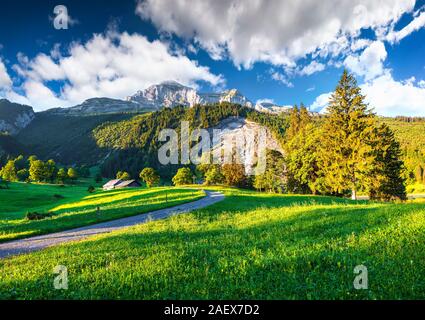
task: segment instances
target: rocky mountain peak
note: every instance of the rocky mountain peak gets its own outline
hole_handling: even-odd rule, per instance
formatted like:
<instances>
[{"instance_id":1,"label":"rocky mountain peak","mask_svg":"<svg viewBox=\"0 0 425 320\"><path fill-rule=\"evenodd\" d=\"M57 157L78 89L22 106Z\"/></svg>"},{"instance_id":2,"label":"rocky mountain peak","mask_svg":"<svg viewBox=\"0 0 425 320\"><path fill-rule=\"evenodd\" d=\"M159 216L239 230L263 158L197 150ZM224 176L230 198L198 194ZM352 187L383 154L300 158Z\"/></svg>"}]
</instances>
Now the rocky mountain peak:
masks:
<instances>
[{"instance_id":1,"label":"rocky mountain peak","mask_svg":"<svg viewBox=\"0 0 425 320\"><path fill-rule=\"evenodd\" d=\"M3 133L14 135L27 126L34 119L35 115L32 107L15 103L13 103L6 99L0 99L0 132Z\"/></svg>"}]
</instances>

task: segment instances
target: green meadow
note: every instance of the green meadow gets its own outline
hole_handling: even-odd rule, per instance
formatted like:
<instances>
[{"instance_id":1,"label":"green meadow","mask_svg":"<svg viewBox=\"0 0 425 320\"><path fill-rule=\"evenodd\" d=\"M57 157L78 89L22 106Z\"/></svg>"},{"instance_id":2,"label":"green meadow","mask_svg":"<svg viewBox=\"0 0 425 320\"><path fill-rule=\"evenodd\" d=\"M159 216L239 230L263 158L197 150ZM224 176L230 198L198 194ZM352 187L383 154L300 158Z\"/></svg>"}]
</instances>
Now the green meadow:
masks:
<instances>
[{"instance_id":1,"label":"green meadow","mask_svg":"<svg viewBox=\"0 0 425 320\"><path fill-rule=\"evenodd\" d=\"M11 183L10 188L0 190L0 242L59 231L138 214L173 206L198 199L204 196L203 191L180 188L164 188L160 187L149 189L142 188L114 190L105 192L99 191L90 194L87 190L87 186L84 182L79 184L62 186L54 185L18 183ZM26 212L53 213L53 217L37 221L30 221L25 218Z\"/></svg>"},{"instance_id":2,"label":"green meadow","mask_svg":"<svg viewBox=\"0 0 425 320\"><path fill-rule=\"evenodd\" d=\"M425 203L420 201L398 204L352 201L333 197L276 195L226 188L215 188L225 193L225 200L207 208L115 232L21 256L0 260L0 298L7 299L425 299ZM53 286L53 267L63 265L68 268L69 290L55 290ZM355 277L354 268L359 265L367 266L369 290L357 290L352 286Z\"/></svg>"}]
</instances>

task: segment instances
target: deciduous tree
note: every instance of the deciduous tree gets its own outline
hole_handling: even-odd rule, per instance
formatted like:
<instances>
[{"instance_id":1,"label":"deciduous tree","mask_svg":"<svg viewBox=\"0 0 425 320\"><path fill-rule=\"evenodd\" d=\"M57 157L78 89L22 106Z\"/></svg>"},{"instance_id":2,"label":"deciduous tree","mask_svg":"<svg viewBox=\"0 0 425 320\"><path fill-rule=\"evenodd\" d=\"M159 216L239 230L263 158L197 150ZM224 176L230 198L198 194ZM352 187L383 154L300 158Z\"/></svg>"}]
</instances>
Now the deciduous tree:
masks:
<instances>
[{"instance_id":1,"label":"deciduous tree","mask_svg":"<svg viewBox=\"0 0 425 320\"><path fill-rule=\"evenodd\" d=\"M16 181L18 180L17 171L15 165L15 161L10 159L2 169L0 173L3 180L11 182Z\"/></svg>"},{"instance_id":2,"label":"deciduous tree","mask_svg":"<svg viewBox=\"0 0 425 320\"><path fill-rule=\"evenodd\" d=\"M221 170L225 180L225 183L230 186L242 186L244 185L246 181L245 168L243 164L235 163L228 163L230 164L225 164L222 166L222 170Z\"/></svg>"},{"instance_id":3,"label":"deciduous tree","mask_svg":"<svg viewBox=\"0 0 425 320\"><path fill-rule=\"evenodd\" d=\"M190 168L184 167L186 168L181 168L177 171L176 175L172 178L172 181L175 186L184 185L190 184L193 183L193 178L194 176Z\"/></svg>"},{"instance_id":4,"label":"deciduous tree","mask_svg":"<svg viewBox=\"0 0 425 320\"><path fill-rule=\"evenodd\" d=\"M70 179L74 181L78 179L78 174L77 170L71 167L71 168L68 169L67 174L69 178Z\"/></svg>"},{"instance_id":5,"label":"deciduous tree","mask_svg":"<svg viewBox=\"0 0 425 320\"><path fill-rule=\"evenodd\" d=\"M218 165L213 165L206 171L205 176L205 184L208 185L215 185L223 183L224 179L224 177L222 173L221 174L220 166Z\"/></svg>"},{"instance_id":6,"label":"deciduous tree","mask_svg":"<svg viewBox=\"0 0 425 320\"><path fill-rule=\"evenodd\" d=\"M129 173L125 171L118 171L116 175L116 179L127 180L131 180L131 177Z\"/></svg>"},{"instance_id":7,"label":"deciduous tree","mask_svg":"<svg viewBox=\"0 0 425 320\"><path fill-rule=\"evenodd\" d=\"M46 180L46 166L44 162L40 160L38 160L32 159L31 161L30 159L29 179L36 182L41 182Z\"/></svg>"},{"instance_id":8,"label":"deciduous tree","mask_svg":"<svg viewBox=\"0 0 425 320\"><path fill-rule=\"evenodd\" d=\"M63 184L67 181L69 177L68 178L67 170L66 172L65 168L61 168L58 170L57 177L58 181L62 183Z\"/></svg>"},{"instance_id":9,"label":"deciduous tree","mask_svg":"<svg viewBox=\"0 0 425 320\"><path fill-rule=\"evenodd\" d=\"M147 167L149 168L144 168L140 173L139 177L145 182L147 187L150 188L158 185L160 181L160 177L154 169Z\"/></svg>"}]
</instances>

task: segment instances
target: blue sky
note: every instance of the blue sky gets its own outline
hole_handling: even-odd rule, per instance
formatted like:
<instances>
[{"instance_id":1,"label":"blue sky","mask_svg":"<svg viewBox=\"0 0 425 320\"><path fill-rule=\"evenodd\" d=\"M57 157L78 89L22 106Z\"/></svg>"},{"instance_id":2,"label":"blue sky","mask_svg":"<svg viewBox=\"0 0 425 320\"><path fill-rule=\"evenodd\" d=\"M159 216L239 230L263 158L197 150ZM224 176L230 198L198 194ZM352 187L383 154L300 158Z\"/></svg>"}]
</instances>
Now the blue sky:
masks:
<instances>
[{"instance_id":1,"label":"blue sky","mask_svg":"<svg viewBox=\"0 0 425 320\"><path fill-rule=\"evenodd\" d=\"M264 1L234 0L225 1L203 0L87 1L7 1L2 1L0 15L0 96L10 100L31 105L37 110L75 105L90 97L101 96L123 98L156 83L167 80L175 80L203 91L214 91L236 88L254 102L267 99L278 105L292 105L301 101L315 110L323 109L344 67L355 74L371 106L379 114L392 116L399 115L425 116L425 1L403 0L354 0L350 1L330 0L319 1L277 0ZM54 29L54 7L60 4L66 6L69 16L68 30Z\"/></svg>"}]
</instances>

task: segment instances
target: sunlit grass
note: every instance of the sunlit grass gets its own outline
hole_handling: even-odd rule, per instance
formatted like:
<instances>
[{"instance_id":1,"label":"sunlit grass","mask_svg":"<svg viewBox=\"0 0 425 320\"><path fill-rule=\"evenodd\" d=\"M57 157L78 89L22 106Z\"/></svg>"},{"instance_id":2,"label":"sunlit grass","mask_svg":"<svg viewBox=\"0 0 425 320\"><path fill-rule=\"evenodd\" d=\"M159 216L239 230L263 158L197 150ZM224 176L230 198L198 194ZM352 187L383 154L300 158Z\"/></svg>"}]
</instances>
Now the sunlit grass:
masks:
<instances>
[{"instance_id":1,"label":"sunlit grass","mask_svg":"<svg viewBox=\"0 0 425 320\"><path fill-rule=\"evenodd\" d=\"M0 202L0 242L20 238L83 226L95 223L143 213L192 201L203 197L204 193L199 190L193 190L181 188L162 188L143 189L145 188L115 190L106 192L100 191L94 194L89 194L85 187L70 187L60 188L56 186L20 184L13 184L9 190L1 190L4 197ZM46 212L53 212L56 216L40 221L27 221L24 214L29 211ZM57 199L52 195L56 193L62 195L64 199ZM29 198L35 200L29 202Z\"/></svg>"},{"instance_id":2,"label":"sunlit grass","mask_svg":"<svg viewBox=\"0 0 425 320\"><path fill-rule=\"evenodd\" d=\"M223 190L227 196L225 200L205 209L99 236L83 241L0 261L0 298L57 299L425 299L425 203L391 204L359 202L328 197L272 195L227 188L212 188ZM59 264L67 266L69 274L69 291L54 290L52 269ZM369 271L369 290L354 290L354 266L364 264Z\"/></svg>"}]
</instances>

